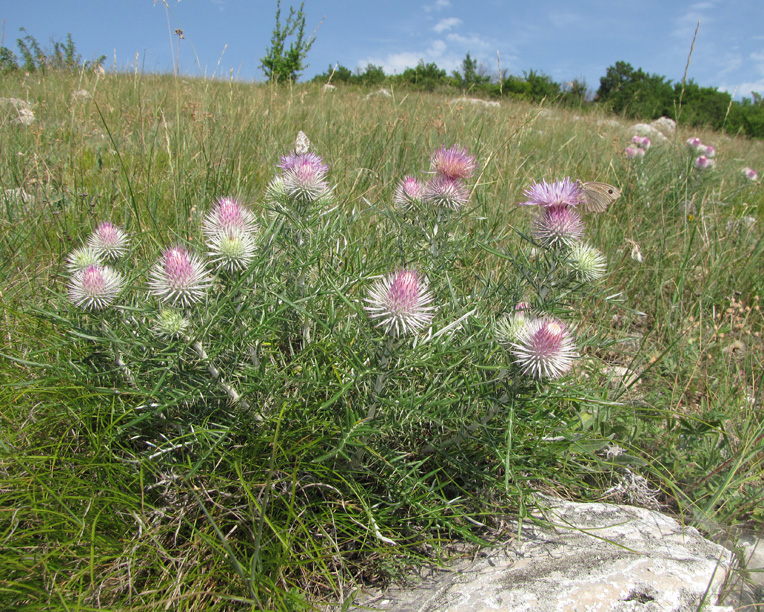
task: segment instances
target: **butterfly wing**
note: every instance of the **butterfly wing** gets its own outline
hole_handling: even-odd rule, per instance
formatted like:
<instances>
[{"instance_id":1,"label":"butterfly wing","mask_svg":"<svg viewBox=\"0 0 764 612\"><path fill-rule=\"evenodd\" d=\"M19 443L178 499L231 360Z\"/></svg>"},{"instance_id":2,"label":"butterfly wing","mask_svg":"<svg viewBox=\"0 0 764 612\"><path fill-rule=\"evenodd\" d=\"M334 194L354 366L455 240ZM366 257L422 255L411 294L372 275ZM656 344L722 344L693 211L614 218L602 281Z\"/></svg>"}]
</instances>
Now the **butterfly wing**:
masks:
<instances>
[{"instance_id":1,"label":"butterfly wing","mask_svg":"<svg viewBox=\"0 0 764 612\"><path fill-rule=\"evenodd\" d=\"M296 142L295 152L298 154L305 154L309 152L310 144L311 144L307 136L303 131L299 131L297 135Z\"/></svg>"},{"instance_id":2,"label":"butterfly wing","mask_svg":"<svg viewBox=\"0 0 764 612\"><path fill-rule=\"evenodd\" d=\"M621 195L619 190L615 187L609 184L600 182L583 182L581 184L585 197L584 201L581 206L583 211L587 213L595 212L597 213L605 211L609 205Z\"/></svg>"}]
</instances>

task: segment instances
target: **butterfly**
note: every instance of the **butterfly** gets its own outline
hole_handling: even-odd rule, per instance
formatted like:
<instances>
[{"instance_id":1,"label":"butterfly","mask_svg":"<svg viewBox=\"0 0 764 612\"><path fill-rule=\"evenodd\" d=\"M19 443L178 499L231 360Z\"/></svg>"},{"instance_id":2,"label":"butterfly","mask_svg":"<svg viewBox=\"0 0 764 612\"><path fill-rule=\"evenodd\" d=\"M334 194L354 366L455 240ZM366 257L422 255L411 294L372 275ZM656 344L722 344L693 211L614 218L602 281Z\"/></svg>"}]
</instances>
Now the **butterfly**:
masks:
<instances>
[{"instance_id":1,"label":"butterfly","mask_svg":"<svg viewBox=\"0 0 764 612\"><path fill-rule=\"evenodd\" d=\"M307 136L303 131L299 131L297 135L295 152L298 154L304 154L308 153L311 144Z\"/></svg>"},{"instance_id":2,"label":"butterfly","mask_svg":"<svg viewBox=\"0 0 764 612\"><path fill-rule=\"evenodd\" d=\"M620 190L610 184L599 182L578 182L584 192L585 198L581 206L582 210L587 213L595 212L599 213L605 211L609 205L621 195Z\"/></svg>"}]
</instances>

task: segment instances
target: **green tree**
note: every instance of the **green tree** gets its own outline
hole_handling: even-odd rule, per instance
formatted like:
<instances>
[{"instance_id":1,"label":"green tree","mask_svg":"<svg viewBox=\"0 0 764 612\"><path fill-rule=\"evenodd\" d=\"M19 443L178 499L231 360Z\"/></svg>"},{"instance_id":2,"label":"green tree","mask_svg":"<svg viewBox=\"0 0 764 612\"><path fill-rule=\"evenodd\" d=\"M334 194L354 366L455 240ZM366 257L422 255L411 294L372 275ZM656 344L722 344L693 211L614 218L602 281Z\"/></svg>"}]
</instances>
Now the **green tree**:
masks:
<instances>
[{"instance_id":1,"label":"green tree","mask_svg":"<svg viewBox=\"0 0 764 612\"><path fill-rule=\"evenodd\" d=\"M490 81L490 76L482 74L478 66L478 62L468 52L462 62L461 72L453 72L454 78L462 89L467 89L485 84Z\"/></svg>"},{"instance_id":2,"label":"green tree","mask_svg":"<svg viewBox=\"0 0 764 612\"><path fill-rule=\"evenodd\" d=\"M303 63L316 38L312 35L306 38L304 30L305 26L304 1L297 12L291 5L287 19L284 25L281 24L281 0L277 0L276 21L271 40L271 45L266 51L265 57L261 58L261 68L269 81L279 83L279 82L296 81L308 64ZM294 37L287 50L285 46L288 37Z\"/></svg>"},{"instance_id":3,"label":"green tree","mask_svg":"<svg viewBox=\"0 0 764 612\"><path fill-rule=\"evenodd\" d=\"M427 64L421 58L416 68L406 68L400 77L400 81L407 83L428 91L432 91L439 85L445 84L447 80L447 74L445 70L441 69L433 62Z\"/></svg>"},{"instance_id":4,"label":"green tree","mask_svg":"<svg viewBox=\"0 0 764 612\"><path fill-rule=\"evenodd\" d=\"M620 61L613 66L607 68L606 75L600 78L600 87L597 93L598 101L607 106L614 112L631 117L637 117L651 119L673 114L674 104L674 91L672 85L665 77L646 73L640 68L635 70L629 63Z\"/></svg>"}]
</instances>

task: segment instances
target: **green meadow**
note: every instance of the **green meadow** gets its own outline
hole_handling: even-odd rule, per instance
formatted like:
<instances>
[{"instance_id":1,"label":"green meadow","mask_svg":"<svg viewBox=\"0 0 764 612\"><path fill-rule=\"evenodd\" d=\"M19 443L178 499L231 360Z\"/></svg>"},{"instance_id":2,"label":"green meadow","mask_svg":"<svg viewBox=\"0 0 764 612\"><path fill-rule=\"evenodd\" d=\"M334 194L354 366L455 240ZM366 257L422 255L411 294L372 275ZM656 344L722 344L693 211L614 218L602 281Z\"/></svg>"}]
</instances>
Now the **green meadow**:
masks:
<instances>
[{"instance_id":1,"label":"green meadow","mask_svg":"<svg viewBox=\"0 0 764 612\"><path fill-rule=\"evenodd\" d=\"M389 96L351 85L326 91L319 83L277 86L126 73L111 74L7 74L0 84L0 97L24 100L35 119L25 125L19 105L3 100L0 115L0 608L20 610L303 610L351 604L357 588L399 581L408 570L512 535L511 521L531 520L540 493L578 500L636 504L659 509L703 530L764 527L764 415L762 411L764 257L764 190L741 173L746 166L764 173L764 141L683 126L635 160L625 158L635 122L592 109L502 99L499 108L454 101L451 94L392 89ZM239 274L217 273L204 301L182 309L190 327L170 340L154 333L159 307L147 290L150 271L163 248L179 244L204 258L203 220L219 197L235 197L253 213L260 228L254 261ZM594 282L572 278L560 253L537 243L531 235L534 207L518 207L533 182L564 179L612 183L622 192L605 213L584 215L587 241L607 257L607 275ZM579 357L566 375L552 380L524 376L493 331L521 300L566 322L574 334ZM103 220L122 227L130 238L128 254L116 265L126 287L113 306L100 312L80 310L68 299L67 259ZM397 210L393 202L395 187L408 174L427 180L433 150L458 143L477 160L468 204L455 211ZM392 339L369 318L364 300L376 279L406 266L425 274L437 308L426 330ZM301 129L329 168L330 199L310 211L284 211L266 197L267 188ZM698 171L686 140L694 135L716 148L715 167Z\"/></svg>"}]
</instances>

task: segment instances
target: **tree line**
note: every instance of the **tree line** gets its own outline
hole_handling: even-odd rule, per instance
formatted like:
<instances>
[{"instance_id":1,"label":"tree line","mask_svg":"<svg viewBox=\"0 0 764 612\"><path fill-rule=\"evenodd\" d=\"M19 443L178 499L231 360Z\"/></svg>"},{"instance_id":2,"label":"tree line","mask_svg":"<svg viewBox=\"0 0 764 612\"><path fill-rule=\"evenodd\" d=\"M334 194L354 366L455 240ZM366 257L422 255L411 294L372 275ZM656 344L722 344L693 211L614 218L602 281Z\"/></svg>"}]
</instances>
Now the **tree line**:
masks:
<instances>
[{"instance_id":1,"label":"tree line","mask_svg":"<svg viewBox=\"0 0 764 612\"><path fill-rule=\"evenodd\" d=\"M686 82L672 82L664 76L647 73L621 60L607 68L596 92L592 92L584 81L575 80L564 84L557 83L547 75L531 70L520 76L504 74L500 78L492 77L467 53L460 69L449 74L434 63L425 63L422 59L415 68L407 68L401 74L387 75L381 67L370 64L354 71L337 63L313 78L313 82L374 87L401 86L430 91L451 91L489 98L514 98L537 102L543 101L581 108L602 108L622 116L639 120L650 120L665 116L671 117L686 125L711 127L729 133L764 138L764 102L761 95L755 92L739 101L734 100L730 94L711 87L703 87L691 80Z\"/></svg>"}]
</instances>

